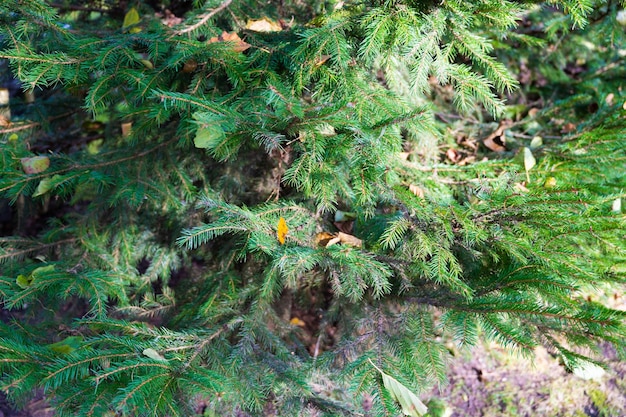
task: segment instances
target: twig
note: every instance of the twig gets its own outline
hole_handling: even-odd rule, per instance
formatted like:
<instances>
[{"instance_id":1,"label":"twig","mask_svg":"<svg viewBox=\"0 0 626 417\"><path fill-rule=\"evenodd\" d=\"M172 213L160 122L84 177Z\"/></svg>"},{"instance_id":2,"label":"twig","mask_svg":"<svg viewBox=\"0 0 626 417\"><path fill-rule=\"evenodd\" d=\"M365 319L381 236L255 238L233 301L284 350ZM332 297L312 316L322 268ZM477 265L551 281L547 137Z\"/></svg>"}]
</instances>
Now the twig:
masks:
<instances>
[{"instance_id":1,"label":"twig","mask_svg":"<svg viewBox=\"0 0 626 417\"><path fill-rule=\"evenodd\" d=\"M206 14L196 23L183 29L176 31L174 31L174 35L181 35L193 31L207 22L213 16L227 8L232 2L232 0L226 0L217 7L210 12Z\"/></svg>"},{"instance_id":2,"label":"twig","mask_svg":"<svg viewBox=\"0 0 626 417\"><path fill-rule=\"evenodd\" d=\"M87 11L92 12L106 13L110 13L112 11L109 9L97 8L81 6L71 5L67 5L55 3L51 3L50 6L56 8L63 10Z\"/></svg>"},{"instance_id":3,"label":"twig","mask_svg":"<svg viewBox=\"0 0 626 417\"><path fill-rule=\"evenodd\" d=\"M41 125L41 122L33 122L19 125L14 124L14 126L6 129L0 129L0 134L4 134L18 131L37 127ZM48 122L69 116L77 112L76 109L68 112L48 118Z\"/></svg>"}]
</instances>

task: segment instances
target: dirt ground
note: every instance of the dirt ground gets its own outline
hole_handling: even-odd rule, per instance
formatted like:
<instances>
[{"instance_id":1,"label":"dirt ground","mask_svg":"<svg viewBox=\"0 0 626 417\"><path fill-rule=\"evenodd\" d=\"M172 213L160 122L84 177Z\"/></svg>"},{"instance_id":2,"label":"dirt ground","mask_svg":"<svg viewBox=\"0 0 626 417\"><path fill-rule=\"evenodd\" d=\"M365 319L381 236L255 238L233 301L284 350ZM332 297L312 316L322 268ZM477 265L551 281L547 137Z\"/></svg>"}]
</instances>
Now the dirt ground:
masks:
<instances>
[{"instance_id":1,"label":"dirt ground","mask_svg":"<svg viewBox=\"0 0 626 417\"><path fill-rule=\"evenodd\" d=\"M564 367L543 348L537 349L535 357L531 359L516 356L495 345L482 345L452 362L448 374L449 384L439 389L433 390L432 395L443 400L452 412L451 417L626 417L626 363L618 361L610 348L604 349L608 368L603 377L592 380L586 380L566 371Z\"/></svg>"}]
</instances>

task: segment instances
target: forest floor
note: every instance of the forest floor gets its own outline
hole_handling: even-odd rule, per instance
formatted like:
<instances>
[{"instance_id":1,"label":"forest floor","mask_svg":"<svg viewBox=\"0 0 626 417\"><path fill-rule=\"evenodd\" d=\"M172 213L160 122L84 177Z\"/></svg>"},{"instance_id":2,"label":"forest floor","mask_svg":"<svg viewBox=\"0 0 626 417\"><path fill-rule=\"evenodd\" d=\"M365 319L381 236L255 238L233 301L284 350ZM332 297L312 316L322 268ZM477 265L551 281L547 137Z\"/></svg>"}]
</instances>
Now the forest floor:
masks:
<instances>
[{"instance_id":1,"label":"forest floor","mask_svg":"<svg viewBox=\"0 0 626 417\"><path fill-rule=\"evenodd\" d=\"M511 355L509 351L492 344L483 344L453 361L448 372L449 384L433 391L432 395L442 399L452 412L451 417L626 417L626 363L618 361L610 349L605 349L607 371L601 378L586 380L566 371L562 365L543 348L537 349L532 359Z\"/></svg>"}]
</instances>

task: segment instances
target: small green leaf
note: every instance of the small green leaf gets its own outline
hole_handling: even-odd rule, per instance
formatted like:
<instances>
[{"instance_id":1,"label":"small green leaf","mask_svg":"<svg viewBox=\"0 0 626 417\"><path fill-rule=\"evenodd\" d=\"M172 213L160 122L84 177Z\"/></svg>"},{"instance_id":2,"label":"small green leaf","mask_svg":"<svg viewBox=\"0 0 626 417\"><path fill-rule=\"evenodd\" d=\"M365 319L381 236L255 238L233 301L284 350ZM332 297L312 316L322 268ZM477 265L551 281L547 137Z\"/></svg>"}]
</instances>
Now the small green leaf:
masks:
<instances>
[{"instance_id":1,"label":"small green leaf","mask_svg":"<svg viewBox=\"0 0 626 417\"><path fill-rule=\"evenodd\" d=\"M87 153L91 155L95 155L99 153L101 149L101 147L104 141L104 139L96 139L94 140L89 142L86 147Z\"/></svg>"},{"instance_id":2,"label":"small green leaf","mask_svg":"<svg viewBox=\"0 0 626 417\"><path fill-rule=\"evenodd\" d=\"M21 274L16 278L16 283L20 288L25 289L32 285L36 278L48 272L54 271L56 265L47 265L49 266L39 267L33 270L29 275L25 275Z\"/></svg>"},{"instance_id":3,"label":"small green leaf","mask_svg":"<svg viewBox=\"0 0 626 417\"><path fill-rule=\"evenodd\" d=\"M380 369L370 360L370 363L381 373L383 380L383 385L391 395L400 405L404 415L414 417L420 417L427 413L428 409L424 403L412 392L398 381L385 373Z\"/></svg>"},{"instance_id":4,"label":"small green leaf","mask_svg":"<svg viewBox=\"0 0 626 417\"><path fill-rule=\"evenodd\" d=\"M79 336L69 336L63 340L52 344L48 345L48 348L58 353L66 354L70 354L75 350L80 347L83 338Z\"/></svg>"},{"instance_id":5,"label":"small green leaf","mask_svg":"<svg viewBox=\"0 0 626 417\"><path fill-rule=\"evenodd\" d=\"M154 67L154 66L150 60L146 59L140 59L140 61L145 67L149 69L153 69Z\"/></svg>"},{"instance_id":6,"label":"small green leaf","mask_svg":"<svg viewBox=\"0 0 626 417\"><path fill-rule=\"evenodd\" d=\"M29 287L32 283L34 279L32 275L32 274L27 276L25 275L19 274L16 280L17 285L21 288L25 289Z\"/></svg>"},{"instance_id":7,"label":"small green leaf","mask_svg":"<svg viewBox=\"0 0 626 417\"><path fill-rule=\"evenodd\" d=\"M214 144L222 140L225 136L223 129L219 126L215 125L210 125L208 126L199 128L196 133L194 140L194 145L198 148L204 148L202 149L210 148Z\"/></svg>"},{"instance_id":8,"label":"small green leaf","mask_svg":"<svg viewBox=\"0 0 626 417\"><path fill-rule=\"evenodd\" d=\"M53 186L53 182L61 178L61 176L57 174L56 174L52 177L41 180L33 196L34 197L40 196L46 193L51 190L51 189L55 187Z\"/></svg>"},{"instance_id":9,"label":"small green leaf","mask_svg":"<svg viewBox=\"0 0 626 417\"><path fill-rule=\"evenodd\" d=\"M23 169L26 174L31 174L40 173L48 169L50 165L50 161L48 157L44 156L37 156L35 157L25 158L21 158L21 162Z\"/></svg>"},{"instance_id":10,"label":"small green leaf","mask_svg":"<svg viewBox=\"0 0 626 417\"><path fill-rule=\"evenodd\" d=\"M35 278L36 278L49 272L53 272L55 269L55 265L47 265L49 266L39 267L32 271L31 275Z\"/></svg>"},{"instance_id":11,"label":"small green leaf","mask_svg":"<svg viewBox=\"0 0 626 417\"><path fill-rule=\"evenodd\" d=\"M531 139L530 147L531 149L535 149L543 145L543 140L541 136L536 136Z\"/></svg>"},{"instance_id":12,"label":"small green leaf","mask_svg":"<svg viewBox=\"0 0 626 417\"><path fill-rule=\"evenodd\" d=\"M151 348L145 348L142 353L146 356L150 358L158 361L167 362L167 359L166 359L160 354L155 350Z\"/></svg>"}]
</instances>

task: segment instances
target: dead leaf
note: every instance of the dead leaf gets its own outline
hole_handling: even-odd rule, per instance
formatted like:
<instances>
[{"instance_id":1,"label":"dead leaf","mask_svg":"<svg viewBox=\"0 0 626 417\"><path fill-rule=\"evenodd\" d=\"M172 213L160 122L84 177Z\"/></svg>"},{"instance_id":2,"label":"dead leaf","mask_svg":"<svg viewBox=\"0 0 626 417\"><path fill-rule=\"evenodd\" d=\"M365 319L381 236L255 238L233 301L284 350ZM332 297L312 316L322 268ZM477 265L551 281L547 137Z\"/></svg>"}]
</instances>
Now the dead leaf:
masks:
<instances>
[{"instance_id":1,"label":"dead leaf","mask_svg":"<svg viewBox=\"0 0 626 417\"><path fill-rule=\"evenodd\" d=\"M319 232L321 233L317 233L314 239L315 245L325 247L331 239L335 238L335 235L327 232Z\"/></svg>"},{"instance_id":2,"label":"dead leaf","mask_svg":"<svg viewBox=\"0 0 626 417\"><path fill-rule=\"evenodd\" d=\"M506 151L506 137L505 132L512 124L510 120L505 120L499 123L499 127L491 134L483 140L483 144L489 149L495 152L500 153Z\"/></svg>"},{"instance_id":3,"label":"dead leaf","mask_svg":"<svg viewBox=\"0 0 626 417\"><path fill-rule=\"evenodd\" d=\"M339 237L335 237L331 239L326 243L325 247L329 247L339 243L341 242L341 239Z\"/></svg>"},{"instance_id":4,"label":"dead leaf","mask_svg":"<svg viewBox=\"0 0 626 417\"><path fill-rule=\"evenodd\" d=\"M316 58L315 67L319 67L325 63L326 62L327 62L330 57L330 55L322 55L322 56L317 59Z\"/></svg>"},{"instance_id":5,"label":"dead leaf","mask_svg":"<svg viewBox=\"0 0 626 417\"><path fill-rule=\"evenodd\" d=\"M529 190L525 185L524 183L515 183L514 185L514 189L517 191L524 193L530 192L529 191Z\"/></svg>"},{"instance_id":6,"label":"dead leaf","mask_svg":"<svg viewBox=\"0 0 626 417\"><path fill-rule=\"evenodd\" d=\"M0 115L0 127L10 127L12 124L10 120L6 117L4 115Z\"/></svg>"},{"instance_id":7,"label":"dead leaf","mask_svg":"<svg viewBox=\"0 0 626 417\"><path fill-rule=\"evenodd\" d=\"M217 37L212 37L206 42L210 44L218 42L229 42L233 43L233 50L237 52L242 52L250 48L251 45L247 43L240 38L236 32L229 33L224 31Z\"/></svg>"},{"instance_id":8,"label":"dead leaf","mask_svg":"<svg viewBox=\"0 0 626 417\"><path fill-rule=\"evenodd\" d=\"M173 27L174 26L182 23L183 22L183 18L175 16L169 9L166 9L164 13L164 17L163 17L160 22L169 27ZM157 17L162 17L161 13L157 13Z\"/></svg>"},{"instance_id":9,"label":"dead leaf","mask_svg":"<svg viewBox=\"0 0 626 417\"><path fill-rule=\"evenodd\" d=\"M266 32L264 33L273 32L277 32L283 30L280 24L270 19L266 18L256 20L249 20L246 25L245 28L252 31L259 32Z\"/></svg>"},{"instance_id":10,"label":"dead leaf","mask_svg":"<svg viewBox=\"0 0 626 417\"><path fill-rule=\"evenodd\" d=\"M576 126L574 123L568 122L562 127L561 132L564 133L570 133L576 130Z\"/></svg>"},{"instance_id":11,"label":"dead leaf","mask_svg":"<svg viewBox=\"0 0 626 417\"><path fill-rule=\"evenodd\" d=\"M124 137L129 137L131 133L132 129L132 122L126 122L121 124L121 129L123 138Z\"/></svg>"},{"instance_id":12,"label":"dead leaf","mask_svg":"<svg viewBox=\"0 0 626 417\"><path fill-rule=\"evenodd\" d=\"M529 109L528 114L528 116L533 117L535 117L539 112L539 110L540 109L532 107L534 108Z\"/></svg>"},{"instance_id":13,"label":"dead leaf","mask_svg":"<svg viewBox=\"0 0 626 417\"><path fill-rule=\"evenodd\" d=\"M50 159L46 156L34 156L36 157L25 158L21 158L21 162L23 169L26 174L33 174L40 173L45 171L49 168L50 164Z\"/></svg>"},{"instance_id":14,"label":"dead leaf","mask_svg":"<svg viewBox=\"0 0 626 417\"><path fill-rule=\"evenodd\" d=\"M615 97L614 93L610 93L606 96L605 101L605 102L608 106L612 106L614 101L614 97Z\"/></svg>"},{"instance_id":15,"label":"dead leaf","mask_svg":"<svg viewBox=\"0 0 626 417\"><path fill-rule=\"evenodd\" d=\"M460 161L462 157L462 155L455 149L451 148L446 151L446 155L449 160L454 163L456 163Z\"/></svg>"},{"instance_id":16,"label":"dead leaf","mask_svg":"<svg viewBox=\"0 0 626 417\"><path fill-rule=\"evenodd\" d=\"M420 187L413 184L410 184L409 187L409 191L418 197L422 199L424 198L425 194L424 195L424 190Z\"/></svg>"},{"instance_id":17,"label":"dead leaf","mask_svg":"<svg viewBox=\"0 0 626 417\"><path fill-rule=\"evenodd\" d=\"M356 247L362 247L362 240L352 235L341 232L338 232L337 238L338 237L341 243Z\"/></svg>"},{"instance_id":18,"label":"dead leaf","mask_svg":"<svg viewBox=\"0 0 626 417\"><path fill-rule=\"evenodd\" d=\"M195 71L196 70L198 65L196 60L192 58L191 58L184 63L182 70L183 73L191 73Z\"/></svg>"}]
</instances>

